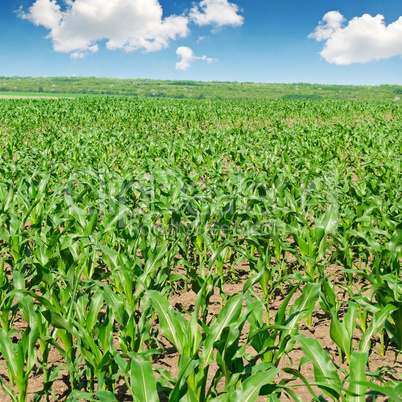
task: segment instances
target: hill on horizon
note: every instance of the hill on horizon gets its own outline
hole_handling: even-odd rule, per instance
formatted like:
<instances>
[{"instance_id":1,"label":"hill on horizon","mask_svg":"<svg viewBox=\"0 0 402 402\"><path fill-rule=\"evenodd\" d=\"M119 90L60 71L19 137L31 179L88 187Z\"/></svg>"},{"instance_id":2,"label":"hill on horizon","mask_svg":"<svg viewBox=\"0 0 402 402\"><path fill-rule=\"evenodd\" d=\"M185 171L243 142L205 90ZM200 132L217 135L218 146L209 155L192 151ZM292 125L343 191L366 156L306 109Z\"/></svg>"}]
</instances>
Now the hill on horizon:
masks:
<instances>
[{"instance_id":1,"label":"hill on horizon","mask_svg":"<svg viewBox=\"0 0 402 402\"><path fill-rule=\"evenodd\" d=\"M0 76L0 94L5 93L12 94L53 95L110 95L140 97L164 97L182 99L190 98L201 99L304 99L382 100L397 101L402 95L402 86L385 84L376 86L360 85L337 85L313 83L268 83L216 81L168 80L159 80L139 78L133 79L125 79L98 77L63 76L55 77L24 77L14 76L10 77Z\"/></svg>"}]
</instances>

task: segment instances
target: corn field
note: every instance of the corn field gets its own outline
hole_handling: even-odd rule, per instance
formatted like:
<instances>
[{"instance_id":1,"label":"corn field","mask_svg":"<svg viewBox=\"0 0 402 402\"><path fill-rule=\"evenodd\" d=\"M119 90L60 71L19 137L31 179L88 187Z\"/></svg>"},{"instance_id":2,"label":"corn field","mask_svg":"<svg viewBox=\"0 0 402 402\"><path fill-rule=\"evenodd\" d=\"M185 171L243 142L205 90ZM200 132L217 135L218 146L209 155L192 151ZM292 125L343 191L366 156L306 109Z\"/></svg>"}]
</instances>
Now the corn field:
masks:
<instances>
[{"instance_id":1,"label":"corn field","mask_svg":"<svg viewBox=\"0 0 402 402\"><path fill-rule=\"evenodd\" d=\"M0 400L17 402L34 401L215 401L402 401L402 106L395 102L301 101L212 101L111 98L48 100L0 100Z\"/></svg>"}]
</instances>

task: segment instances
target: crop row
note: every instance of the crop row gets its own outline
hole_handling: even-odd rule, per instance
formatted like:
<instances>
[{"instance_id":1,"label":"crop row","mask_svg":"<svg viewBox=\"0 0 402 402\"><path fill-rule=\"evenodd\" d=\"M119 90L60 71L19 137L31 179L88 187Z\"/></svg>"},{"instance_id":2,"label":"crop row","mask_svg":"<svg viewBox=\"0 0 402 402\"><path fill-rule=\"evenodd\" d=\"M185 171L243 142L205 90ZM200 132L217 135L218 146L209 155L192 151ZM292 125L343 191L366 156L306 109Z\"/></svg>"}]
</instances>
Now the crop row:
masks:
<instances>
[{"instance_id":1,"label":"crop row","mask_svg":"<svg viewBox=\"0 0 402 402\"><path fill-rule=\"evenodd\" d=\"M213 401L255 400L266 396L273 401L285 398L297 399L364 401L367 395L382 395L399 402L402 388L398 375L402 366L402 296L401 265L402 251L401 108L397 103L301 102L211 102L101 98L68 100L7 100L0 103L0 283L0 382L4 391L13 401L60 400L55 384L65 377L68 400L121 400L116 388L124 381L130 400ZM301 329L320 326L319 314L328 323L330 340L336 347L336 356L329 355L321 342ZM372 372L369 365L377 353L384 357L385 364ZM177 370L161 365L171 353L177 356ZM193 297L188 307L170 302L178 294L181 299ZM274 298L283 299L278 309L271 308ZM37 391L32 384L39 379L43 385ZM230 284L236 285L236 292L226 291ZM296 362L296 350L303 355ZM308 377L306 367L314 368Z\"/></svg>"}]
</instances>

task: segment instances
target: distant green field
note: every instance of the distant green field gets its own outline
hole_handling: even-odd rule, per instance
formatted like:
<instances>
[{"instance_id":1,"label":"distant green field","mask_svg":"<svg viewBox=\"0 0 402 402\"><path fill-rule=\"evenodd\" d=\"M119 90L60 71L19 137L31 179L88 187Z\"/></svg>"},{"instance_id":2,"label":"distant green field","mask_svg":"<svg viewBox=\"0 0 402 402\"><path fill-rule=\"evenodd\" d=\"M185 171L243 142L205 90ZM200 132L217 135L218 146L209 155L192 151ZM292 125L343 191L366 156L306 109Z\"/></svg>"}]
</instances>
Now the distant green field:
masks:
<instances>
[{"instance_id":1,"label":"distant green field","mask_svg":"<svg viewBox=\"0 0 402 402\"><path fill-rule=\"evenodd\" d=\"M212 99L244 100L253 99L279 99L338 100L372 100L393 101L402 96L402 86L394 85L367 86L363 85L327 85L315 83L286 83L224 82L220 81L204 82L200 81L176 80L124 79L89 77L5 77L0 76L0 94L12 94L16 96L30 96L53 97L105 95L124 96L139 98Z\"/></svg>"},{"instance_id":2,"label":"distant green field","mask_svg":"<svg viewBox=\"0 0 402 402\"><path fill-rule=\"evenodd\" d=\"M71 98L84 97L82 96L97 97L102 95L86 94L64 93L49 93L29 92L0 92L0 98L34 98L38 97L45 98L67 98L65 97Z\"/></svg>"}]
</instances>

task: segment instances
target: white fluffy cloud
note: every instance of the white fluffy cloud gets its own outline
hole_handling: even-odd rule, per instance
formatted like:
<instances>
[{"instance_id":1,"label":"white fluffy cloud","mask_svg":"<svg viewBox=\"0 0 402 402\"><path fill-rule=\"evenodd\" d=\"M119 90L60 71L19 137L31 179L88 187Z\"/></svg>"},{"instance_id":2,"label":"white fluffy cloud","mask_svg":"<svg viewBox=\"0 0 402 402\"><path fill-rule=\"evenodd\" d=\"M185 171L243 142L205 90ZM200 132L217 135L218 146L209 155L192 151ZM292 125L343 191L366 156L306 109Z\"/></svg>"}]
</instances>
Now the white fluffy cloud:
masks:
<instances>
[{"instance_id":1,"label":"white fluffy cloud","mask_svg":"<svg viewBox=\"0 0 402 402\"><path fill-rule=\"evenodd\" d=\"M236 4L228 2L228 0L204 0L200 2L199 6L194 6L191 10L190 17L196 24L201 26L208 25L214 25L217 29L225 25L235 26L239 26L243 24L244 18L238 14L239 8Z\"/></svg>"},{"instance_id":2,"label":"white fluffy cloud","mask_svg":"<svg viewBox=\"0 0 402 402\"><path fill-rule=\"evenodd\" d=\"M374 17L368 14L354 18L345 25L345 20L342 14L337 11L331 11L325 15L320 23L315 30L309 37L321 41L326 41L324 48L320 54L328 62L340 65L348 65L354 63L365 63L370 61L390 58L396 56L402 56L402 17L387 26L384 21L384 16L378 15Z\"/></svg>"},{"instance_id":3,"label":"white fluffy cloud","mask_svg":"<svg viewBox=\"0 0 402 402\"><path fill-rule=\"evenodd\" d=\"M341 13L337 11L331 11L326 13L313 33L309 35L310 38L314 38L318 41L327 40L333 35L335 31L341 29L343 23L345 19Z\"/></svg>"},{"instance_id":4,"label":"white fluffy cloud","mask_svg":"<svg viewBox=\"0 0 402 402\"><path fill-rule=\"evenodd\" d=\"M36 25L40 25L50 30L48 37L52 40L54 50L62 52L72 52L73 57L80 57L87 52L97 50L96 43L101 40L106 40L106 46L110 49L122 49L129 51L140 49L147 51L157 51L167 46L170 41L187 35L189 31L188 26L189 21L188 17L174 15L164 18L162 8L158 0L66 0L67 6L63 12L57 0L36 0L27 13L22 12L22 17L31 21Z\"/></svg>"},{"instance_id":5,"label":"white fluffy cloud","mask_svg":"<svg viewBox=\"0 0 402 402\"><path fill-rule=\"evenodd\" d=\"M50 30L59 25L61 18L62 13L60 7L56 2L56 0L37 0L29 10L29 14L22 13L24 18L26 18L35 23L35 25L41 25Z\"/></svg>"},{"instance_id":6,"label":"white fluffy cloud","mask_svg":"<svg viewBox=\"0 0 402 402\"><path fill-rule=\"evenodd\" d=\"M82 58L89 53L99 51L98 42L105 40L107 49L123 49L127 52L142 49L148 52L160 50L168 46L169 42L188 35L190 22L200 25L213 25L216 29L228 24L234 26L243 24L243 17L238 14L238 6L225 0L204 0L193 7L189 13L178 16L174 15L164 17L162 7L158 0L36 0L27 12L21 11L20 16L39 26L43 26L49 30L48 38L52 40L54 51L70 53L72 58Z\"/></svg>"},{"instance_id":7,"label":"white fluffy cloud","mask_svg":"<svg viewBox=\"0 0 402 402\"><path fill-rule=\"evenodd\" d=\"M214 59L208 57L204 55L205 56L196 56L191 48L184 46L182 46L177 49L176 53L181 59L180 61L176 63L176 69L179 70L186 70L191 66L191 62L198 60L202 60L206 61L210 63L214 61Z\"/></svg>"}]
</instances>

